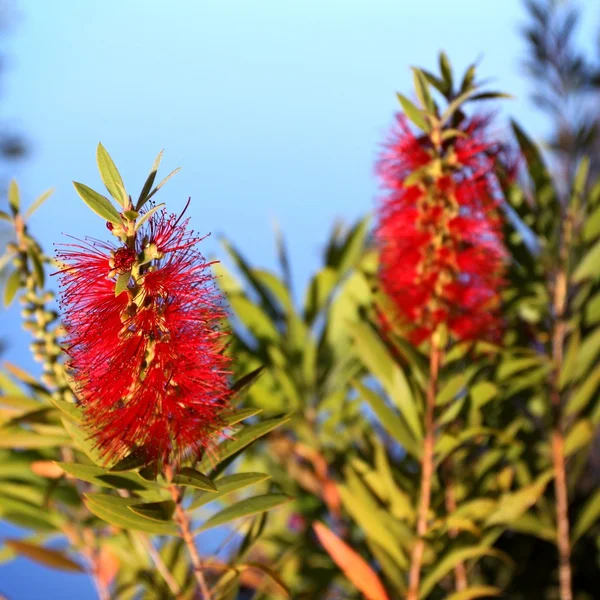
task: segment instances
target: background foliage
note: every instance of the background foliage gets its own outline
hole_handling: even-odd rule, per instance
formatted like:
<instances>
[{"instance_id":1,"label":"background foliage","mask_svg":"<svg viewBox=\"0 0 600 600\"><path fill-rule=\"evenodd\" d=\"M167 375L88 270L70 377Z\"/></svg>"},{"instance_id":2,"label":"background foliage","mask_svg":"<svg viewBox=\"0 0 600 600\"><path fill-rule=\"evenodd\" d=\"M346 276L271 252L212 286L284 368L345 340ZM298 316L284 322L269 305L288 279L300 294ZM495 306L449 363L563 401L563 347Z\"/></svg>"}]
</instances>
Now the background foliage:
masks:
<instances>
[{"instance_id":1,"label":"background foliage","mask_svg":"<svg viewBox=\"0 0 600 600\"><path fill-rule=\"evenodd\" d=\"M47 199L44 195L27 207L14 182L9 189L9 209L0 215L16 233L1 260L8 271L3 300L22 303L24 327L32 337L32 351L44 370L40 380L7 361L0 379L0 516L26 530L24 538L3 540L0 561L22 555L53 568L90 573L102 597L195 597L198 587L176 508L183 507L195 535L224 525L222 552L200 558L213 598L404 598L415 532L422 453L424 402L429 372L426 350L380 327L380 316L393 310L377 286L377 254L370 237L369 217L348 227L336 224L323 251L322 264L303 291L292 289L293 265L281 233L275 231L279 273L253 266L231 240L222 240L230 267L219 265L217 274L230 305L239 407L231 416L232 438L224 441L215 460L193 465L174 482L186 495L174 503L167 480L156 479L134 460L104 468L79 425L81 416L73 400L60 349L61 325L48 274L57 268L26 225L29 215ZM505 183L506 237L511 257L504 309L507 329L501 344L455 344L443 358L436 400L435 477L421 588L421 598L568 598L558 584L566 534L574 598L594 598L600 585L599 399L600 377L600 184L596 153L596 114L589 99L595 97L598 77L592 59L582 58L571 36L575 17L554 3L529 2L527 68L536 80L536 104L548 113L554 129L547 148L541 148L528 136L526 124L513 123L511 137L522 158L519 178ZM450 102L476 80L474 69L460 79L443 59L438 74L421 71L431 93L454 77L458 83ZM401 108L415 119L424 109L416 102ZM567 503L561 512L559 496L564 491Z\"/></svg>"}]
</instances>

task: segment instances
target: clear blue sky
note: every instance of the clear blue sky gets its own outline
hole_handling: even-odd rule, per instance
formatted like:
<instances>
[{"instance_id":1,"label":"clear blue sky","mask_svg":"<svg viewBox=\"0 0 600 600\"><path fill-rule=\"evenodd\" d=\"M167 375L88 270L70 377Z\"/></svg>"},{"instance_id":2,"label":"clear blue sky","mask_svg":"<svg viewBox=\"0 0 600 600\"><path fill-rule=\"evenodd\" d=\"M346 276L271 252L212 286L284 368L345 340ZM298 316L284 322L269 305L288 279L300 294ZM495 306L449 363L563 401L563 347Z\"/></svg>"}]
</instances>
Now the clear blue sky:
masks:
<instances>
[{"instance_id":1,"label":"clear blue sky","mask_svg":"<svg viewBox=\"0 0 600 600\"><path fill-rule=\"evenodd\" d=\"M371 167L396 107L395 91L411 92L410 64L435 69L438 50L445 49L458 70L481 56L480 76L494 79L493 88L513 93L517 99L504 104L498 125L501 130L509 114L516 117L535 137L544 131L544 119L527 103L528 86L518 64L524 48L517 29L524 15L520 0L421 0L181 0L166 2L159 0L22 0L18 19L8 44L8 65L1 99L5 118L28 134L34 153L15 171L27 199L54 185L58 191L33 220L32 227L48 250L64 231L76 236L103 236L103 225L77 198L70 182L74 179L100 189L94 156L96 144L101 140L117 162L129 191L137 193L157 152L165 148L164 173L180 165L183 171L158 196L177 212L192 195L191 214L195 230L214 233L205 244L205 253L220 256L216 234L226 234L256 264L269 267L275 264L270 221L277 217L287 237L299 286L318 264L318 257L334 218L353 220L371 210L377 190ZM12 600L94 598L92 588L83 578L63 577L21 561L0 568L0 590ZM6 358L30 367L26 337L20 334L17 310L0 314L0 330L9 345ZM590 31L599 22L595 13L585 22Z\"/></svg>"}]
</instances>

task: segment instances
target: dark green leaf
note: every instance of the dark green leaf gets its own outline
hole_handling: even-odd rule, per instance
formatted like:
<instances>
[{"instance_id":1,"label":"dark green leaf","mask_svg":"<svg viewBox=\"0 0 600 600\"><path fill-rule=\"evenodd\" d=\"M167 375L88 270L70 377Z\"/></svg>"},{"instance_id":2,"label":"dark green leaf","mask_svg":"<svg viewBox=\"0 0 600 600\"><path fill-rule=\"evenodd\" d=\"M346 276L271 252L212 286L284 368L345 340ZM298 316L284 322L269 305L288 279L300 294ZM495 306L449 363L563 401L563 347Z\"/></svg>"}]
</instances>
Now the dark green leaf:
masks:
<instances>
[{"instance_id":1,"label":"dark green leaf","mask_svg":"<svg viewBox=\"0 0 600 600\"><path fill-rule=\"evenodd\" d=\"M265 512L282 505L292 500L290 496L278 493L274 493L248 498L234 504L222 510L207 520L195 533L226 524L234 520L245 517Z\"/></svg>"},{"instance_id":2,"label":"dark green leaf","mask_svg":"<svg viewBox=\"0 0 600 600\"><path fill-rule=\"evenodd\" d=\"M578 514L576 521L575 519L572 535L572 543L575 544L581 537L585 535L594 524L600 517L600 490L596 490L586 502L585 504Z\"/></svg>"},{"instance_id":3,"label":"dark green leaf","mask_svg":"<svg viewBox=\"0 0 600 600\"><path fill-rule=\"evenodd\" d=\"M127 507L131 512L154 521L163 522L170 522L175 510L175 502L168 500L166 501L132 505Z\"/></svg>"},{"instance_id":4,"label":"dark green leaf","mask_svg":"<svg viewBox=\"0 0 600 600\"><path fill-rule=\"evenodd\" d=\"M228 475L214 481L217 491L216 493L205 493L191 503L190 510L198 508L216 500L218 500L229 494L243 489L249 486L269 479L269 475L261 473L237 473L232 475Z\"/></svg>"},{"instance_id":5,"label":"dark green leaf","mask_svg":"<svg viewBox=\"0 0 600 600\"><path fill-rule=\"evenodd\" d=\"M152 166L144 185L135 208L138 212L140 210L147 200L149 194L152 189L163 154L164 150L161 150L155 160Z\"/></svg>"},{"instance_id":6,"label":"dark green leaf","mask_svg":"<svg viewBox=\"0 0 600 600\"><path fill-rule=\"evenodd\" d=\"M89 510L98 517L110 524L126 529L131 529L159 535L178 535L178 530L174 524L168 523L161 523L147 518L132 512L129 507L140 503L140 499L122 498L100 494L86 494L84 498L84 502Z\"/></svg>"},{"instance_id":7,"label":"dark green leaf","mask_svg":"<svg viewBox=\"0 0 600 600\"><path fill-rule=\"evenodd\" d=\"M210 478L191 467L184 467L173 477L173 483L212 492L218 492L214 482Z\"/></svg>"},{"instance_id":8,"label":"dark green leaf","mask_svg":"<svg viewBox=\"0 0 600 600\"><path fill-rule=\"evenodd\" d=\"M178 167L163 179L154 189L151 193L147 196L146 201L150 200L159 190L161 188L165 185L170 178L180 171L180 168Z\"/></svg>"}]
</instances>

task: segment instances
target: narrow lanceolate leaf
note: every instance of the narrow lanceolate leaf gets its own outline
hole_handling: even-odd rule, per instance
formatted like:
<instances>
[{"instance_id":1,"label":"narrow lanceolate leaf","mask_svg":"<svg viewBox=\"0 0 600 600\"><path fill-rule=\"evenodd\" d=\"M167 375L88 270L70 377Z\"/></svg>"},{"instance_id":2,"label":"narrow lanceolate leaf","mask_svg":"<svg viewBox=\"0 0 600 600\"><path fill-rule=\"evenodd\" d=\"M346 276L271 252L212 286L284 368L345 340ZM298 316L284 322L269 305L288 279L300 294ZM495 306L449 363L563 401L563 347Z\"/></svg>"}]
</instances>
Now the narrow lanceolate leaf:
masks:
<instances>
[{"instance_id":1,"label":"narrow lanceolate leaf","mask_svg":"<svg viewBox=\"0 0 600 600\"><path fill-rule=\"evenodd\" d=\"M499 588L491 586L477 586L475 587L471 587L461 591L457 592L446 597L446 600L473 600L479 598L488 598L494 596L498 596L502 594L502 590Z\"/></svg>"},{"instance_id":2,"label":"narrow lanceolate leaf","mask_svg":"<svg viewBox=\"0 0 600 600\"><path fill-rule=\"evenodd\" d=\"M1 211L0 209L0 220L3 220L8 222L12 222L12 219L9 214L4 211Z\"/></svg>"},{"instance_id":3,"label":"narrow lanceolate leaf","mask_svg":"<svg viewBox=\"0 0 600 600\"><path fill-rule=\"evenodd\" d=\"M285 494L272 493L245 499L226 508L209 518L201 527L197 529L196 533L226 524L237 519L265 512L282 505L293 499Z\"/></svg>"},{"instance_id":4,"label":"narrow lanceolate leaf","mask_svg":"<svg viewBox=\"0 0 600 600\"><path fill-rule=\"evenodd\" d=\"M510 557L501 551L483 546L473 546L475 547L462 548L454 550L449 553L437 562L432 571L423 579L419 598L427 598L432 591L441 579L447 575L458 563L468 560L487 556L499 558L510 564L512 563Z\"/></svg>"},{"instance_id":5,"label":"narrow lanceolate leaf","mask_svg":"<svg viewBox=\"0 0 600 600\"><path fill-rule=\"evenodd\" d=\"M10 208L13 215L15 215L19 212L20 206L20 195L19 188L17 183L14 179L9 183L8 195L8 199Z\"/></svg>"},{"instance_id":6,"label":"narrow lanceolate leaf","mask_svg":"<svg viewBox=\"0 0 600 600\"><path fill-rule=\"evenodd\" d=\"M135 207L137 211L144 205L151 190L155 180L160 163L162 159L163 153L162 149L157 156L152 166Z\"/></svg>"},{"instance_id":7,"label":"narrow lanceolate leaf","mask_svg":"<svg viewBox=\"0 0 600 600\"><path fill-rule=\"evenodd\" d=\"M424 108L429 112L433 112L434 108L433 100L430 92L428 83L422 72L419 69L412 67L415 90L420 101Z\"/></svg>"},{"instance_id":8,"label":"narrow lanceolate leaf","mask_svg":"<svg viewBox=\"0 0 600 600\"><path fill-rule=\"evenodd\" d=\"M165 501L132 505L127 507L131 511L136 514L154 521L163 522L170 522L175 509L175 503L170 500Z\"/></svg>"},{"instance_id":9,"label":"narrow lanceolate leaf","mask_svg":"<svg viewBox=\"0 0 600 600\"><path fill-rule=\"evenodd\" d=\"M131 272L127 271L129 272L119 274L116 281L115 286L115 292L114 290L115 297L119 296L121 293L127 289L129 282L131 278Z\"/></svg>"},{"instance_id":10,"label":"narrow lanceolate leaf","mask_svg":"<svg viewBox=\"0 0 600 600\"><path fill-rule=\"evenodd\" d=\"M594 279L598 278L600 273L598 266L600 263L600 241L598 241L587 253L579 263L572 277L575 283L579 283L589 278Z\"/></svg>"},{"instance_id":11,"label":"narrow lanceolate leaf","mask_svg":"<svg viewBox=\"0 0 600 600\"><path fill-rule=\"evenodd\" d=\"M389 600L384 587L376 573L362 557L340 538L320 522L313 523L313 528L319 540L329 555L350 581L368 600Z\"/></svg>"},{"instance_id":12,"label":"narrow lanceolate leaf","mask_svg":"<svg viewBox=\"0 0 600 600\"><path fill-rule=\"evenodd\" d=\"M46 548L32 543L17 540L5 539L4 544L18 554L34 561L47 567L64 571L85 573L85 569L79 564L71 559L63 552Z\"/></svg>"},{"instance_id":13,"label":"narrow lanceolate leaf","mask_svg":"<svg viewBox=\"0 0 600 600\"><path fill-rule=\"evenodd\" d=\"M423 131L428 131L430 128L421 110L407 98L398 92L397 97L407 118Z\"/></svg>"},{"instance_id":14,"label":"narrow lanceolate leaf","mask_svg":"<svg viewBox=\"0 0 600 600\"><path fill-rule=\"evenodd\" d=\"M73 182L75 188L78 194L87 205L97 214L104 219L115 224L120 224L122 220L119 214L107 198L85 185L77 182Z\"/></svg>"},{"instance_id":15,"label":"narrow lanceolate leaf","mask_svg":"<svg viewBox=\"0 0 600 600\"><path fill-rule=\"evenodd\" d=\"M44 202L53 194L55 188L51 188L39 196L31 205L27 210L25 214L25 219L28 219L33 213L39 209Z\"/></svg>"},{"instance_id":16,"label":"narrow lanceolate leaf","mask_svg":"<svg viewBox=\"0 0 600 600\"><path fill-rule=\"evenodd\" d=\"M191 467L184 467L173 477L173 483L211 492L218 492L217 488L214 482L210 478Z\"/></svg>"},{"instance_id":17,"label":"narrow lanceolate leaf","mask_svg":"<svg viewBox=\"0 0 600 600\"><path fill-rule=\"evenodd\" d=\"M113 198L124 208L128 205L128 197L125 190L125 186L117 168L109 154L101 143L98 143L96 158L102 180L106 188Z\"/></svg>"},{"instance_id":18,"label":"narrow lanceolate leaf","mask_svg":"<svg viewBox=\"0 0 600 600\"><path fill-rule=\"evenodd\" d=\"M243 428L240 433L235 435L233 439L227 440L216 448L213 456L207 456L197 465L200 471L205 471L211 468L214 464L216 459L217 463L222 463L227 459L235 455L253 442L289 420L289 416L280 418L272 419L250 426Z\"/></svg>"},{"instance_id":19,"label":"narrow lanceolate leaf","mask_svg":"<svg viewBox=\"0 0 600 600\"><path fill-rule=\"evenodd\" d=\"M5 308L6 307L10 306L19 288L20 282L20 275L19 271L13 271L7 280L5 284L3 298Z\"/></svg>"},{"instance_id":20,"label":"narrow lanceolate leaf","mask_svg":"<svg viewBox=\"0 0 600 600\"><path fill-rule=\"evenodd\" d=\"M217 489L216 493L211 491L202 494L200 497L193 501L189 508L193 510L216 500L220 500L227 495L242 490L251 485L270 479L269 475L262 473L239 473L228 475L216 480L214 483Z\"/></svg>"},{"instance_id":21,"label":"narrow lanceolate leaf","mask_svg":"<svg viewBox=\"0 0 600 600\"><path fill-rule=\"evenodd\" d=\"M159 535L178 535L178 528L172 523L165 523L150 519L130 511L128 507L141 504L140 499L124 498L102 494L93 493L84 495L84 503L91 512L108 523L126 529L131 529Z\"/></svg>"},{"instance_id":22,"label":"narrow lanceolate leaf","mask_svg":"<svg viewBox=\"0 0 600 600\"><path fill-rule=\"evenodd\" d=\"M158 184L151 193L147 196L146 201L151 199L153 195L157 193L159 189L165 185L170 178L180 171L179 167L173 171Z\"/></svg>"},{"instance_id":23,"label":"narrow lanceolate leaf","mask_svg":"<svg viewBox=\"0 0 600 600\"><path fill-rule=\"evenodd\" d=\"M574 523L572 535L572 543L575 544L594 524L600 517L600 488L589 498L579 513L577 519Z\"/></svg>"},{"instance_id":24,"label":"narrow lanceolate leaf","mask_svg":"<svg viewBox=\"0 0 600 600\"><path fill-rule=\"evenodd\" d=\"M164 207L165 205L164 203L160 203L143 214L140 219L136 222L135 229L137 231L153 214Z\"/></svg>"},{"instance_id":25,"label":"narrow lanceolate leaf","mask_svg":"<svg viewBox=\"0 0 600 600\"><path fill-rule=\"evenodd\" d=\"M420 446L416 442L409 429L397 414L389 407L381 396L357 381L354 384L364 400L369 404L377 416L381 424L396 441L402 445L405 450L416 458L420 458L421 452Z\"/></svg>"},{"instance_id":26,"label":"narrow lanceolate leaf","mask_svg":"<svg viewBox=\"0 0 600 600\"><path fill-rule=\"evenodd\" d=\"M486 526L502 524L509 524L519 518L532 506L537 503L544 491L548 483L553 477L553 471L547 471L538 477L535 482L514 492L507 493L501 496L496 511L490 515L486 522Z\"/></svg>"}]
</instances>

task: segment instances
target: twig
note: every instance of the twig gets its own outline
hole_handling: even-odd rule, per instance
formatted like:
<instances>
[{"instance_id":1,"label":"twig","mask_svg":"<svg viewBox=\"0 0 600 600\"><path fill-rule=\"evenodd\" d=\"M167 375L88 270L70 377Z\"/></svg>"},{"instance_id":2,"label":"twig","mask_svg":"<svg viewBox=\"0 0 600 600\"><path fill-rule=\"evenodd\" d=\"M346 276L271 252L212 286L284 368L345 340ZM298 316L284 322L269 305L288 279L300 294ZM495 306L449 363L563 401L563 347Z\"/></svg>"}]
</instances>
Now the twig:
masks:
<instances>
[{"instance_id":1,"label":"twig","mask_svg":"<svg viewBox=\"0 0 600 600\"><path fill-rule=\"evenodd\" d=\"M169 589L175 598L179 600L183 598L182 591L179 585L163 560L160 554L154 546L151 539L145 535L140 535L139 538L152 560L158 571L163 578Z\"/></svg>"},{"instance_id":2,"label":"twig","mask_svg":"<svg viewBox=\"0 0 600 600\"><path fill-rule=\"evenodd\" d=\"M203 565L196 547L190 525L190 520L185 510L182 505L183 493L174 483L169 483L169 489L175 505L175 519L178 525L183 539L188 548L188 550L193 565L194 575L196 579L200 593L201 600L211 600L210 592L203 573ZM172 478L172 469L168 469L167 478L170 482Z\"/></svg>"},{"instance_id":3,"label":"twig","mask_svg":"<svg viewBox=\"0 0 600 600\"><path fill-rule=\"evenodd\" d=\"M438 344L437 336L433 334L431 343L430 362L430 376L426 395L425 432L421 465L421 476L420 499L417 520L417 534L418 538L412 552L409 576L409 587L407 600L418 600L420 583L421 568L425 544L424 538L428 528L428 516L431 499L431 492L434 464L435 425L434 412L441 351Z\"/></svg>"},{"instance_id":4,"label":"twig","mask_svg":"<svg viewBox=\"0 0 600 600\"><path fill-rule=\"evenodd\" d=\"M553 421L551 438L552 456L554 471L554 485L556 501L557 535L557 545L559 556L559 570L560 596L561 600L572 600L572 576L570 560L571 553L569 528L568 503L568 496L564 452L564 438L561 406L560 383L560 374L563 363L563 349L566 330L565 313L567 294L567 285L566 262L570 232L570 220L567 218L560 251L560 268L555 280L553 305L555 320L552 338L552 355L554 366L551 388L551 396Z\"/></svg>"}]
</instances>

